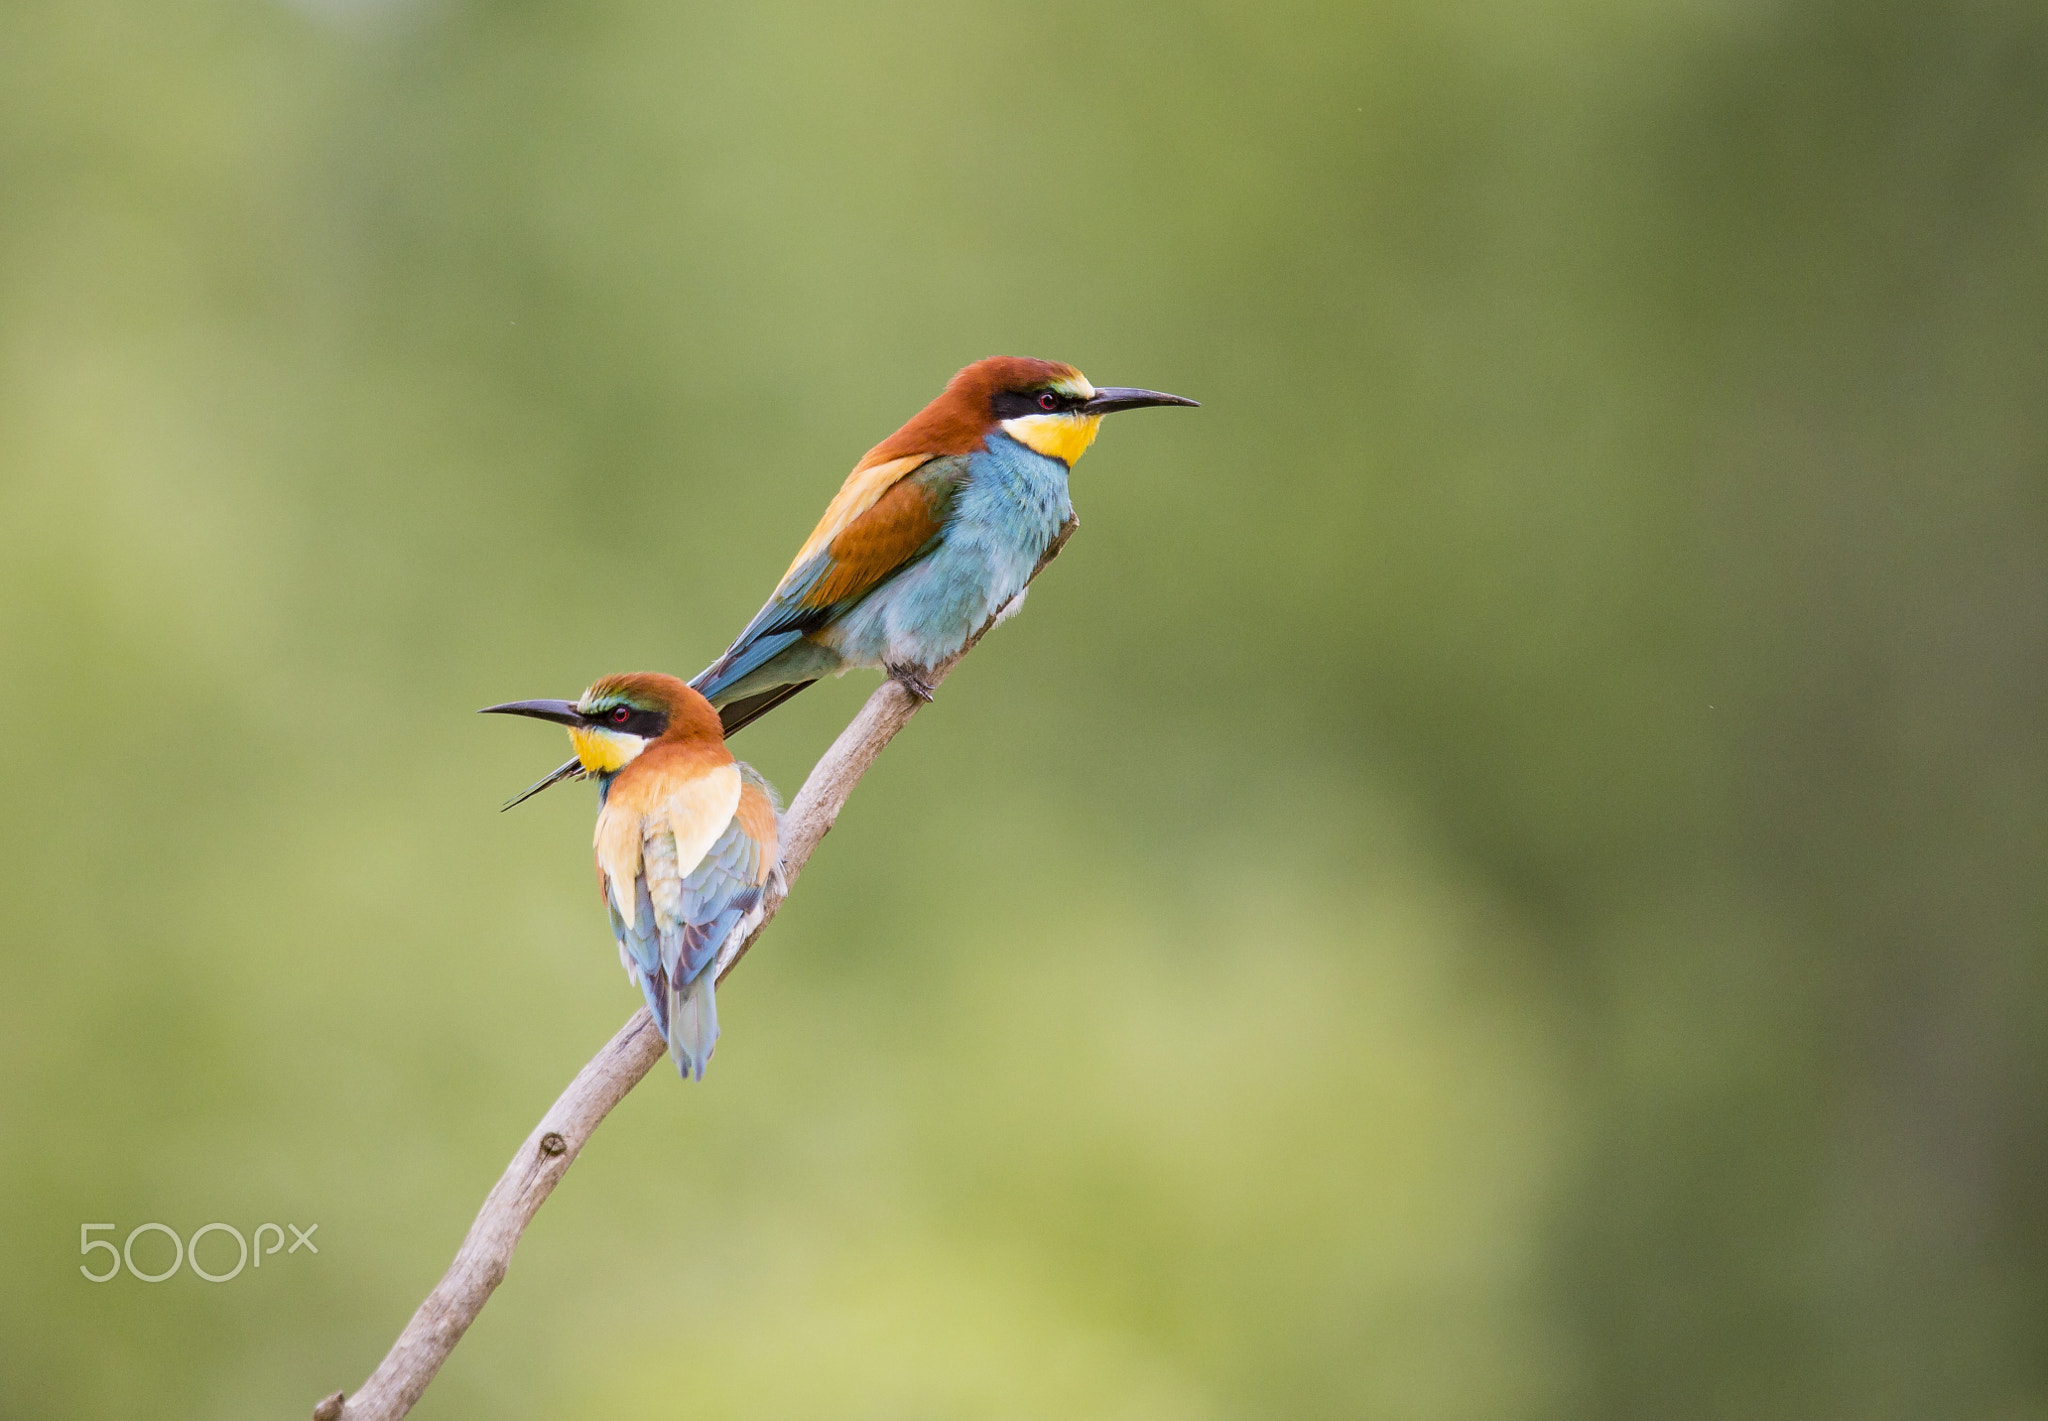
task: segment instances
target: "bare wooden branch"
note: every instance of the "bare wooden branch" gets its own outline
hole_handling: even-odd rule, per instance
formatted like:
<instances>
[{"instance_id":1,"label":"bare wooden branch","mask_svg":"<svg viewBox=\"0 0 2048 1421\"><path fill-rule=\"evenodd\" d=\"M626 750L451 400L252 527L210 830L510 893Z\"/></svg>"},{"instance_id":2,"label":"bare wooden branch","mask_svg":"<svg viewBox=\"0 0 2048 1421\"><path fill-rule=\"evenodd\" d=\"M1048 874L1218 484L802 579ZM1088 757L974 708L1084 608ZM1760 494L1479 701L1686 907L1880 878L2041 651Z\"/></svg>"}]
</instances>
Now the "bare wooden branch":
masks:
<instances>
[{"instance_id":1,"label":"bare wooden branch","mask_svg":"<svg viewBox=\"0 0 2048 1421\"><path fill-rule=\"evenodd\" d=\"M505 1275L520 1236L604 1118L664 1056L666 1046L643 1005L578 1074L523 1143L487 1197L447 1272L421 1305L378 1367L355 1394L332 1393L314 1407L314 1421L396 1421L410 1411ZM849 795L875 759L925 702L892 678L878 688L812 769L781 822L784 892L770 897L763 919L719 977L722 983L767 928L813 852L833 826ZM976 632L957 655L927 673L927 684L934 689L1001 617L999 613ZM1033 580L1060 551L1079 523L1070 517L1033 571Z\"/></svg>"}]
</instances>

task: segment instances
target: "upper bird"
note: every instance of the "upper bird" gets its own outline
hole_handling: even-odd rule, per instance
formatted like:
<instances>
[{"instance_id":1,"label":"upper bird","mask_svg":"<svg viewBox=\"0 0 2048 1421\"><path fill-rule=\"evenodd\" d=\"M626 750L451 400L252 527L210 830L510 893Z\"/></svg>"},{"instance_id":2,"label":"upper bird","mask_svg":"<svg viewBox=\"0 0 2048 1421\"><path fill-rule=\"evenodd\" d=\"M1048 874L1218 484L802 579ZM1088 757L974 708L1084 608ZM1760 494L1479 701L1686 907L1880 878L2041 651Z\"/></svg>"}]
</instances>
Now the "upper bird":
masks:
<instances>
[{"instance_id":1,"label":"upper bird","mask_svg":"<svg viewBox=\"0 0 2048 1421\"><path fill-rule=\"evenodd\" d=\"M602 891L625 970L639 986L684 1079L701 1078L718 1036L714 984L763 915L767 890L780 874L778 819L772 786L726 749L717 714L703 697L676 677L651 672L604 677L575 701L535 700L488 706L484 712L526 715L567 725L577 756L511 802L515 804L559 780L586 774L598 778L600 805L593 843Z\"/></svg>"},{"instance_id":2,"label":"upper bird","mask_svg":"<svg viewBox=\"0 0 2048 1421\"><path fill-rule=\"evenodd\" d=\"M1196 401L1151 390L1094 386L1072 365L1017 357L992 357L963 368L924 410L860 459L767 602L722 656L690 682L718 711L728 736L826 674L857 667L880 667L928 700L927 672L955 653L992 615L1013 610L1037 564L1071 513L1067 474L1094 439L1103 414L1148 406L1195 406Z\"/></svg>"}]
</instances>

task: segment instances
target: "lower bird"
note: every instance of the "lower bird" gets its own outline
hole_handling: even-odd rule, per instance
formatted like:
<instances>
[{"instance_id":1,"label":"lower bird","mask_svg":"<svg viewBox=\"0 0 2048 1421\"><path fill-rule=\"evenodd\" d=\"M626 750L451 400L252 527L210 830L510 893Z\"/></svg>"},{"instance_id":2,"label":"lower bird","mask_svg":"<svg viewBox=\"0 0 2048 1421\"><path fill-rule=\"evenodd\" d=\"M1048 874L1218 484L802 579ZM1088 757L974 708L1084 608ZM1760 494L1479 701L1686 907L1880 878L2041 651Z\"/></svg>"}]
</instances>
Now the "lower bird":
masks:
<instances>
[{"instance_id":1,"label":"lower bird","mask_svg":"<svg viewBox=\"0 0 2048 1421\"><path fill-rule=\"evenodd\" d=\"M726 748L717 713L702 695L674 676L636 672L602 678L575 701L529 700L486 707L484 713L523 715L566 725L577 756L507 804L507 809L564 778L595 777L600 803L593 845L602 892L625 970L640 989L684 1080L702 1078L718 1036L714 984L764 915L768 891L780 887L778 808L771 785Z\"/></svg>"},{"instance_id":2,"label":"lower bird","mask_svg":"<svg viewBox=\"0 0 2048 1421\"><path fill-rule=\"evenodd\" d=\"M1151 406L1195 406L1194 400L1147 389L1095 387L1070 364L1015 357L990 357L963 368L922 412L860 459L766 603L720 658L691 682L719 711L728 736L823 676L856 667L881 667L922 698L930 699L929 672L959 650L990 617L1014 611L1032 574L1072 511L1067 477L1107 413Z\"/></svg>"}]
</instances>

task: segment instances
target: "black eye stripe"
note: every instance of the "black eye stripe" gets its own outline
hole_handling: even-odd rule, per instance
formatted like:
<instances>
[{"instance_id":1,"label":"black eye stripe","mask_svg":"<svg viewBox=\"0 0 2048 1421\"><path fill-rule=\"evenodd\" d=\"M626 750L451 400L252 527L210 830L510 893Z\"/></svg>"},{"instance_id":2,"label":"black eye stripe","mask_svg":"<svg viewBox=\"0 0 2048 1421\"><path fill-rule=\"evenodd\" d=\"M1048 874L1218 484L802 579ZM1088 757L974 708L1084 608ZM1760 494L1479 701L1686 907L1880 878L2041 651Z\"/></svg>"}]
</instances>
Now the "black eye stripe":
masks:
<instances>
[{"instance_id":1,"label":"black eye stripe","mask_svg":"<svg viewBox=\"0 0 2048 1421\"><path fill-rule=\"evenodd\" d=\"M993 413L1000 420L1030 415L1068 412L1078 408L1085 403L1084 399L1055 390L1035 389L1023 391L1002 391L993 396ZM1041 401L1049 395L1055 402L1049 410Z\"/></svg>"},{"instance_id":2,"label":"black eye stripe","mask_svg":"<svg viewBox=\"0 0 2048 1421\"><path fill-rule=\"evenodd\" d=\"M598 728L629 734L646 739L658 738L667 728L668 718L664 712L657 710L646 710L628 705L620 705L584 715L587 721ZM623 721L617 717L622 710L626 713Z\"/></svg>"}]
</instances>

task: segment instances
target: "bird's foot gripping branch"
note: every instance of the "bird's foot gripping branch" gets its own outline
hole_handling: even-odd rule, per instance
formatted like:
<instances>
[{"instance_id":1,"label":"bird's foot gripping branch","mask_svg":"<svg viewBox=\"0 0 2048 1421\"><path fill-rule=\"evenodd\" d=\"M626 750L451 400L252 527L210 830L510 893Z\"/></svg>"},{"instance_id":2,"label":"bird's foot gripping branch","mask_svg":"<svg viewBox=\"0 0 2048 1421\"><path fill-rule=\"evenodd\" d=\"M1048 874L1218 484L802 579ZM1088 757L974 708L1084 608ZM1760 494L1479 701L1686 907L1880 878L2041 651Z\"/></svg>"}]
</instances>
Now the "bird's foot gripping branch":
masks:
<instances>
[{"instance_id":1,"label":"bird's foot gripping branch","mask_svg":"<svg viewBox=\"0 0 2048 1421\"><path fill-rule=\"evenodd\" d=\"M664 1055L668 1047L648 1010L642 1006L576 1076L522 1144L487 1197L447 1272L415 1313L381 1363L355 1393L334 1392L313 1410L314 1421L396 1421L413 1407L505 1275L522 1233L604 1118ZM831 829L852 790L888 743L926 703L897 679L884 680L812 770L781 821L783 873L780 890L769 892L761 920L718 975L722 983L768 926L818 844ZM936 688L1000 617L987 620L956 654L925 672L927 692ZM1031 572L1032 579L1056 556L1079 524L1070 516Z\"/></svg>"}]
</instances>

